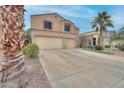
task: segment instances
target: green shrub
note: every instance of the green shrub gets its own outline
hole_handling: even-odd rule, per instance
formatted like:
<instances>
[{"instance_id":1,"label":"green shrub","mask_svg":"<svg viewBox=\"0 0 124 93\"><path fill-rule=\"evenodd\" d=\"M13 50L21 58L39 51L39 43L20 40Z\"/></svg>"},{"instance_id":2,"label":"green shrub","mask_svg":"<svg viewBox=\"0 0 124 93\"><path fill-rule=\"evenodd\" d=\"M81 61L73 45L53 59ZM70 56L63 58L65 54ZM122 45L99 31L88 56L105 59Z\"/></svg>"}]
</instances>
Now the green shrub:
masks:
<instances>
[{"instance_id":1,"label":"green shrub","mask_svg":"<svg viewBox=\"0 0 124 93\"><path fill-rule=\"evenodd\" d=\"M38 56L39 51L39 47L35 44L29 43L31 44L29 44L24 47L24 51L23 51L25 56L30 58L34 58Z\"/></svg>"},{"instance_id":2,"label":"green shrub","mask_svg":"<svg viewBox=\"0 0 124 93\"><path fill-rule=\"evenodd\" d=\"M110 48L112 46L109 45L105 45L105 48Z\"/></svg>"},{"instance_id":3,"label":"green shrub","mask_svg":"<svg viewBox=\"0 0 124 93\"><path fill-rule=\"evenodd\" d=\"M95 48L95 50L103 50L103 47L99 45L97 45L93 48Z\"/></svg>"},{"instance_id":4,"label":"green shrub","mask_svg":"<svg viewBox=\"0 0 124 93\"><path fill-rule=\"evenodd\" d=\"M119 50L124 51L124 44L120 44L122 45L118 45Z\"/></svg>"},{"instance_id":5,"label":"green shrub","mask_svg":"<svg viewBox=\"0 0 124 93\"><path fill-rule=\"evenodd\" d=\"M88 46L88 48L93 49L93 46Z\"/></svg>"}]
</instances>

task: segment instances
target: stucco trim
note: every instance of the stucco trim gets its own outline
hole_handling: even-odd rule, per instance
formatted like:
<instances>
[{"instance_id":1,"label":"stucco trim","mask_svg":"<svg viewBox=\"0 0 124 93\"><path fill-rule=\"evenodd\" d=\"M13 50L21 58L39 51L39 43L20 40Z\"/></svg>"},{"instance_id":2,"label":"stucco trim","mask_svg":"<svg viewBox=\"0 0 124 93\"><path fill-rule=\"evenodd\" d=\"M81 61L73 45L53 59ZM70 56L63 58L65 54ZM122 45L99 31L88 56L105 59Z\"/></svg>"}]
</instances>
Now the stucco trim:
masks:
<instances>
[{"instance_id":1,"label":"stucco trim","mask_svg":"<svg viewBox=\"0 0 124 93\"><path fill-rule=\"evenodd\" d=\"M50 30L44 30L33 28L29 29L31 30L40 31L49 32L58 33L71 34L76 34L78 33L67 32L63 32Z\"/></svg>"},{"instance_id":2,"label":"stucco trim","mask_svg":"<svg viewBox=\"0 0 124 93\"><path fill-rule=\"evenodd\" d=\"M70 38L68 37L66 38L62 36L53 36L41 35L34 35L34 37L42 37L46 38L44 37L51 38L57 38L70 39L74 39L75 41L75 38Z\"/></svg>"}]
</instances>

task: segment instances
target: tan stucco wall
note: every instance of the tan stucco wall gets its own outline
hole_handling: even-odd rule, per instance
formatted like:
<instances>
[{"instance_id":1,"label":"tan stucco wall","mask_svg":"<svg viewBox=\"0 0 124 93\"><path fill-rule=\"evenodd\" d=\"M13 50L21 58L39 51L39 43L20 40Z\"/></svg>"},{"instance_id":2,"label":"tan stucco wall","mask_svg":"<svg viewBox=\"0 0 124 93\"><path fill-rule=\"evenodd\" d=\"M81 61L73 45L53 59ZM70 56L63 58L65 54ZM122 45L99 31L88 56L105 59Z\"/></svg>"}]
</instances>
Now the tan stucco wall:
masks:
<instances>
[{"instance_id":1,"label":"tan stucco wall","mask_svg":"<svg viewBox=\"0 0 124 93\"><path fill-rule=\"evenodd\" d=\"M65 48L76 48L78 46L79 38L78 40L79 36L79 29L77 28L76 27L71 21L67 20L66 20L60 16L56 15L57 14L53 14L51 15L37 15L31 16L31 28L32 42L35 43L36 43L36 38L39 37L45 37L49 38L48 37L52 39L53 38L61 38L63 42L62 43L62 47ZM44 26L44 21L51 21L52 23L52 29L45 29ZM71 26L70 30L69 32L65 32L64 29L64 24L70 24ZM41 39L43 38L39 38L39 40Z\"/></svg>"},{"instance_id":2,"label":"tan stucco wall","mask_svg":"<svg viewBox=\"0 0 124 93\"><path fill-rule=\"evenodd\" d=\"M44 26L43 22L46 21L51 21L52 23L52 31L60 31L60 27L61 29L60 25L61 27L60 22L61 18L55 15L44 15L40 16L41 15L37 16L31 16L31 28L41 29L42 30L47 30L43 28L45 27Z\"/></svg>"},{"instance_id":3,"label":"tan stucco wall","mask_svg":"<svg viewBox=\"0 0 124 93\"><path fill-rule=\"evenodd\" d=\"M99 41L98 43L99 37L99 32L90 32L92 33L87 33L81 36L80 37L80 41L81 47L87 47L88 45L88 40L93 40L91 39L96 38L96 45L98 45Z\"/></svg>"},{"instance_id":4,"label":"tan stucco wall","mask_svg":"<svg viewBox=\"0 0 124 93\"><path fill-rule=\"evenodd\" d=\"M110 40L107 38L103 38L103 44L106 45L110 45Z\"/></svg>"},{"instance_id":5,"label":"tan stucco wall","mask_svg":"<svg viewBox=\"0 0 124 93\"><path fill-rule=\"evenodd\" d=\"M114 40L110 43L112 43L112 45L118 45L121 44L119 45L124 44L124 40Z\"/></svg>"},{"instance_id":6,"label":"tan stucco wall","mask_svg":"<svg viewBox=\"0 0 124 93\"><path fill-rule=\"evenodd\" d=\"M40 39L45 38L49 38L53 39L54 38L58 39L58 38L62 39L63 43L62 41L62 48L76 48L77 47L77 43L76 39L77 41L77 36L76 35L78 34L66 32L57 32L53 31L49 32L50 31L44 31L33 29L31 29L32 41L34 43L36 43L38 39L35 38L40 37L42 38L39 38L39 41L43 41ZM50 43L53 44L58 44L56 43ZM49 42L51 42L50 39Z\"/></svg>"},{"instance_id":7,"label":"tan stucco wall","mask_svg":"<svg viewBox=\"0 0 124 93\"><path fill-rule=\"evenodd\" d=\"M94 31L90 32L84 33L80 35L80 43L84 46L82 47L86 47L88 42L88 39L91 39L95 37L96 39L96 45L98 45L100 43L99 38L99 34L100 34L98 30L98 32ZM111 37L110 32L104 32L103 35L103 46L108 45L110 45L110 37L111 39L110 35ZM112 33L112 32L111 31L111 33Z\"/></svg>"},{"instance_id":8,"label":"tan stucco wall","mask_svg":"<svg viewBox=\"0 0 124 93\"><path fill-rule=\"evenodd\" d=\"M51 30L54 31L64 32L64 24L67 23L71 25L71 28L70 33L76 33L76 29L74 28L74 24L71 22L62 18L61 17L54 14L49 15L45 14L47 15L37 15L31 16L31 28L36 29L45 30L49 30L51 29L45 29L44 27L44 23L43 25L44 21L51 21L52 23L52 29Z\"/></svg>"}]
</instances>

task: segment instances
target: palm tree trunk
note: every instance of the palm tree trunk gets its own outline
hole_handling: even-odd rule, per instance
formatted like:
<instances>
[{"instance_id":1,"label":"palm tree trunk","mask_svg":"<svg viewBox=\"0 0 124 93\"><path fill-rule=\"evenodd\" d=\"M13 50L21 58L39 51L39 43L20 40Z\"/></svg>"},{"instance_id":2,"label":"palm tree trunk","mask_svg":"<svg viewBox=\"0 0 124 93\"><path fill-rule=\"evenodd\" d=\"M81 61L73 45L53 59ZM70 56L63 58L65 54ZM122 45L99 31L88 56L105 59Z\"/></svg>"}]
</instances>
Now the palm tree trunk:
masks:
<instances>
[{"instance_id":1,"label":"palm tree trunk","mask_svg":"<svg viewBox=\"0 0 124 93\"><path fill-rule=\"evenodd\" d=\"M2 78L1 83L2 87L23 87L24 83L23 79L25 75L25 67L23 51L24 37L24 6L22 5L4 5L6 6L1 6L2 10L3 11L1 16L2 28L2 41L1 39L3 50L3 56L4 54L2 65Z\"/></svg>"},{"instance_id":2,"label":"palm tree trunk","mask_svg":"<svg viewBox=\"0 0 124 93\"><path fill-rule=\"evenodd\" d=\"M103 46L103 30L101 25L100 30L100 46Z\"/></svg>"}]
</instances>

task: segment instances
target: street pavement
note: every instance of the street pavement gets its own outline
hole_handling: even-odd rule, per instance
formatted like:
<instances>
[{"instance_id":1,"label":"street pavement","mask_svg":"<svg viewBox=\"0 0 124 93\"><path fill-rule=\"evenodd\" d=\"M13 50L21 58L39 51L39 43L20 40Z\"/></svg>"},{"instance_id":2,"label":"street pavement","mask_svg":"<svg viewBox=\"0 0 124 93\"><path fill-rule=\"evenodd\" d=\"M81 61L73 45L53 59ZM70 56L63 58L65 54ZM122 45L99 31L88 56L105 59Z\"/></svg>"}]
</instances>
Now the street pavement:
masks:
<instances>
[{"instance_id":1,"label":"street pavement","mask_svg":"<svg viewBox=\"0 0 124 93\"><path fill-rule=\"evenodd\" d=\"M99 88L120 87L124 87L124 58L112 55L97 53L81 49L54 49L52 50L41 50L40 53L40 61L44 69L49 80L52 85L52 87L67 88L85 88Z\"/></svg>"}]
</instances>

